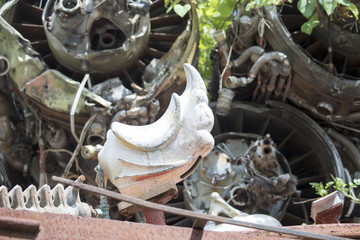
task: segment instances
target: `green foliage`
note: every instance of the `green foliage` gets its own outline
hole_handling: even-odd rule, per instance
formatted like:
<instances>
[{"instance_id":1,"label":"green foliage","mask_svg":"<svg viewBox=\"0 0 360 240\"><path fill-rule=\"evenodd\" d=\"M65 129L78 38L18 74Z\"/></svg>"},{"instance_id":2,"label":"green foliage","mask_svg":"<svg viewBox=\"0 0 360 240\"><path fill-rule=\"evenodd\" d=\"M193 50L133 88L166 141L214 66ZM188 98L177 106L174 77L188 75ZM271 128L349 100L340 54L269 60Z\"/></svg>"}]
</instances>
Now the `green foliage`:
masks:
<instances>
[{"instance_id":1,"label":"green foliage","mask_svg":"<svg viewBox=\"0 0 360 240\"><path fill-rule=\"evenodd\" d=\"M319 23L318 19L318 15L315 13L316 14L312 15L310 19L301 26L301 31L309 35L311 34L313 30Z\"/></svg>"},{"instance_id":2,"label":"green foliage","mask_svg":"<svg viewBox=\"0 0 360 240\"><path fill-rule=\"evenodd\" d=\"M330 187L332 186L333 189L337 190L343 194L344 194L344 196L349 198L355 202L355 203L360 204L360 200L355 194L353 190L359 186L360 186L360 179L355 179L347 184L345 182L343 179L336 177L336 178L332 176L333 180L329 182L324 186L322 182L318 183L314 182L309 183L314 189L315 187L316 194L320 195L322 197L327 195Z\"/></svg>"},{"instance_id":3,"label":"green foliage","mask_svg":"<svg viewBox=\"0 0 360 240\"><path fill-rule=\"evenodd\" d=\"M283 4L286 1L290 3L292 3L292 0L249 0L247 4L245 10L248 11L249 11L254 8L258 8L270 6L275 5L275 6ZM241 1L244 2L246 1Z\"/></svg>"},{"instance_id":4,"label":"green foliage","mask_svg":"<svg viewBox=\"0 0 360 240\"><path fill-rule=\"evenodd\" d=\"M210 79L211 71L211 64L210 55L216 44L216 42L213 36L215 32L226 29L231 23L234 17L242 11L249 11L263 7L275 5L277 6L285 3L283 2L292 3L294 0L192 0L196 6L199 20L199 29L200 33L199 50L200 51L198 68L206 83ZM318 14L322 7L325 10L326 14L330 16L338 6L342 6L353 14L356 19L358 19L359 12L355 4L352 3L351 0L299 0L297 4L298 10L309 20L301 26L301 30L306 34L310 34L319 23ZM173 9L179 16L183 17L191 9L189 4L182 5L179 0L165 0L165 6L168 7L167 12L169 12Z\"/></svg>"},{"instance_id":5,"label":"green foliage","mask_svg":"<svg viewBox=\"0 0 360 240\"><path fill-rule=\"evenodd\" d=\"M0 7L4 4L6 0L0 0Z\"/></svg>"},{"instance_id":6,"label":"green foliage","mask_svg":"<svg viewBox=\"0 0 360 240\"><path fill-rule=\"evenodd\" d=\"M171 5L170 2L170 0L164 0L165 7L167 7L167 9L166 13L169 13L173 8L174 10L174 12L179 16L183 18L191 8L190 4L181 5L180 2L180 0L171 1ZM170 7L169 5L170 3Z\"/></svg>"},{"instance_id":7,"label":"green foliage","mask_svg":"<svg viewBox=\"0 0 360 240\"><path fill-rule=\"evenodd\" d=\"M328 183L324 186L322 182L319 183L313 182L308 183L314 188L315 188L316 194L322 197L323 197L329 194L328 191L330 186L333 185L333 182L330 182Z\"/></svg>"},{"instance_id":8,"label":"green foliage","mask_svg":"<svg viewBox=\"0 0 360 240\"><path fill-rule=\"evenodd\" d=\"M311 17L315 9L316 1L317 0L299 0L298 4L297 5L298 10L301 12L304 17L309 18Z\"/></svg>"},{"instance_id":9,"label":"green foliage","mask_svg":"<svg viewBox=\"0 0 360 240\"><path fill-rule=\"evenodd\" d=\"M195 3L196 4L199 21L199 33L200 31L199 51L200 51L198 68L205 81L207 81L210 79L211 69L211 62L210 57L211 51L215 48L216 42L213 36L215 32L220 30L224 30L231 24L232 20L232 16L236 6L237 0L200 0Z\"/></svg>"},{"instance_id":10,"label":"green foliage","mask_svg":"<svg viewBox=\"0 0 360 240\"><path fill-rule=\"evenodd\" d=\"M355 17L357 21L359 18L358 19L359 13L359 11L356 6L356 5L352 3L351 2L349 6L347 6L347 9L351 11Z\"/></svg>"},{"instance_id":11,"label":"green foliage","mask_svg":"<svg viewBox=\"0 0 360 240\"><path fill-rule=\"evenodd\" d=\"M191 8L190 4L186 4L183 6L179 4L175 4L177 5L174 5L174 9L175 13L181 17L184 17L186 14Z\"/></svg>"},{"instance_id":12,"label":"green foliage","mask_svg":"<svg viewBox=\"0 0 360 240\"><path fill-rule=\"evenodd\" d=\"M348 10L352 13L357 21L359 13L357 8L355 4L351 3L350 0L299 0L297 5L298 9L303 15L305 17L309 20L302 25L301 29L304 33L311 34L312 30L319 24L318 17L316 11L320 11L321 6L325 11L328 16L329 16L333 13L336 7L344 6Z\"/></svg>"},{"instance_id":13,"label":"green foliage","mask_svg":"<svg viewBox=\"0 0 360 240\"><path fill-rule=\"evenodd\" d=\"M350 2L350 0L335 0L335 2L336 2L340 5L346 6L346 9L352 12L352 13L355 17L357 21L358 19L359 12L355 4ZM334 9L336 7L336 3L335 5ZM329 15L332 13L328 14Z\"/></svg>"}]
</instances>

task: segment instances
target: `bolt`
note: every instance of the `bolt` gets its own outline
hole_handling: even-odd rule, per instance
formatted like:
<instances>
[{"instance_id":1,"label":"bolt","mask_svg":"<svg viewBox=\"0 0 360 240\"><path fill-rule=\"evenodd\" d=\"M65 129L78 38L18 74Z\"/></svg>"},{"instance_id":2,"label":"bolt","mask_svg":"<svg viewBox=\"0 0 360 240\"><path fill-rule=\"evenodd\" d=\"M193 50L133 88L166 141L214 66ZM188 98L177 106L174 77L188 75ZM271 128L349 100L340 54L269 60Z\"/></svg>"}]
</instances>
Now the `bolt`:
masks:
<instances>
[{"instance_id":1,"label":"bolt","mask_svg":"<svg viewBox=\"0 0 360 240\"><path fill-rule=\"evenodd\" d=\"M91 126L90 128L93 133L97 134L101 132L102 131L102 127L100 123L96 122L94 122Z\"/></svg>"}]
</instances>

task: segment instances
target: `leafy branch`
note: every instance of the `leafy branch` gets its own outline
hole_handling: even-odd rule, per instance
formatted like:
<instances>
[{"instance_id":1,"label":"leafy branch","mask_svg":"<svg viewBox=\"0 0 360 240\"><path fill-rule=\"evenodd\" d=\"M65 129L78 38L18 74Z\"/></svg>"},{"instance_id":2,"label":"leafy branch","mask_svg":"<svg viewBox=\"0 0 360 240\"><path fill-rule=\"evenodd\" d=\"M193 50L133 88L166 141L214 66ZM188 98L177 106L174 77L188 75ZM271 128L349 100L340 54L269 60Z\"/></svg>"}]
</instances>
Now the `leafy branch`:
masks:
<instances>
[{"instance_id":1,"label":"leafy branch","mask_svg":"<svg viewBox=\"0 0 360 240\"><path fill-rule=\"evenodd\" d=\"M226 30L233 20L239 14L263 7L272 6L276 6L284 4L285 2L292 3L294 0L193 0L196 6L199 20L199 30L200 34L199 51L200 52L198 69L206 82L210 79L211 71L211 62L210 58L211 52L216 46L216 42L213 36L215 33L221 30ZM309 20L301 26L301 31L308 34L311 34L312 30L320 23L318 13L323 8L327 15L330 16L338 6L344 8L352 14L358 20L359 12L355 4L350 1L352 0L299 0L297 4L298 10ZM175 13L182 17L191 9L190 4L181 5L179 0L164 0L168 13L174 8Z\"/></svg>"},{"instance_id":2,"label":"leafy branch","mask_svg":"<svg viewBox=\"0 0 360 240\"><path fill-rule=\"evenodd\" d=\"M358 204L360 204L360 199L355 195L354 190L356 188L360 185L360 179L355 179L347 184L343 179L336 177L336 178L332 176L333 180L334 181L329 181L324 187L323 183L310 182L309 184L314 188L315 188L316 194L320 195L321 197L325 196L329 194L330 187L331 187L336 190L337 190L353 201Z\"/></svg>"},{"instance_id":3,"label":"leafy branch","mask_svg":"<svg viewBox=\"0 0 360 240\"><path fill-rule=\"evenodd\" d=\"M310 35L315 27L319 25L320 21L319 20L318 12L321 11L321 8L325 10L327 16L331 16L336 8L340 7L344 7L346 10L351 12L354 17L358 20L359 14L358 9L355 4L350 1L352 0L299 0L297 4L297 8L308 21L304 23L301 27L301 31L305 33ZM272 5L281 5L286 1L292 3L293 0L251 0L246 7L246 11L249 11L250 9L264 7Z\"/></svg>"},{"instance_id":4,"label":"leafy branch","mask_svg":"<svg viewBox=\"0 0 360 240\"><path fill-rule=\"evenodd\" d=\"M191 7L190 4L181 5L180 2L182 0L173 0L175 1L169 0L164 0L165 7L167 7L167 9L166 13L168 13L173 9L176 14L182 18L185 16L188 11L190 11Z\"/></svg>"},{"instance_id":5,"label":"leafy branch","mask_svg":"<svg viewBox=\"0 0 360 240\"><path fill-rule=\"evenodd\" d=\"M346 10L350 11L357 20L358 20L359 11L354 3L350 2L350 0L299 0L297 6L298 10L302 13L302 15L308 19L308 21L304 23L301 27L301 31L305 33L310 35L312 31L320 22L318 19L318 15L317 11L320 11L321 6L329 17L334 11L338 7L343 6Z\"/></svg>"}]
</instances>

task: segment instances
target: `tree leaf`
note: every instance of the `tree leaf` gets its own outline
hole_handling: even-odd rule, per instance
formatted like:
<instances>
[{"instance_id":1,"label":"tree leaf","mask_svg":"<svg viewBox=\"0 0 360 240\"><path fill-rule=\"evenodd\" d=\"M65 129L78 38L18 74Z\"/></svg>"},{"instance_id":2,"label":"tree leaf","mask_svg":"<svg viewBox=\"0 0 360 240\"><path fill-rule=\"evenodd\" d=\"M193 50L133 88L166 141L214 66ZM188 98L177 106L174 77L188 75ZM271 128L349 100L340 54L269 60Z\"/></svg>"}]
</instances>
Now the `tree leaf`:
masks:
<instances>
[{"instance_id":1,"label":"tree leaf","mask_svg":"<svg viewBox=\"0 0 360 240\"><path fill-rule=\"evenodd\" d=\"M347 9L351 11L355 17L357 21L358 20L359 12L355 4L351 3L349 4L351 5L347 6Z\"/></svg>"},{"instance_id":2,"label":"tree leaf","mask_svg":"<svg viewBox=\"0 0 360 240\"><path fill-rule=\"evenodd\" d=\"M173 1L169 7L166 12L167 14L172 10L174 6L180 2L180 0L176 0L174 1Z\"/></svg>"},{"instance_id":3,"label":"tree leaf","mask_svg":"<svg viewBox=\"0 0 360 240\"><path fill-rule=\"evenodd\" d=\"M360 185L360 179L355 179L353 180L354 184L359 185Z\"/></svg>"},{"instance_id":4,"label":"tree leaf","mask_svg":"<svg viewBox=\"0 0 360 240\"><path fill-rule=\"evenodd\" d=\"M297 5L298 9L303 15L304 16L309 19L312 15L315 9L316 0L299 0L298 4Z\"/></svg>"},{"instance_id":5,"label":"tree leaf","mask_svg":"<svg viewBox=\"0 0 360 240\"><path fill-rule=\"evenodd\" d=\"M255 2L249 2L246 6L245 11L248 12L249 11L255 6Z\"/></svg>"},{"instance_id":6,"label":"tree leaf","mask_svg":"<svg viewBox=\"0 0 360 240\"><path fill-rule=\"evenodd\" d=\"M316 14L314 14L308 21L303 24L302 23L301 30L301 31L309 35L311 34L313 30L319 23L318 19L318 15Z\"/></svg>"},{"instance_id":7,"label":"tree leaf","mask_svg":"<svg viewBox=\"0 0 360 240\"><path fill-rule=\"evenodd\" d=\"M328 193L328 191L324 188L323 183L310 182L309 184L314 188L315 188L316 194L320 195L322 197L327 195Z\"/></svg>"},{"instance_id":8,"label":"tree leaf","mask_svg":"<svg viewBox=\"0 0 360 240\"><path fill-rule=\"evenodd\" d=\"M335 8L337 4L337 1L335 0L324 0L322 5L328 16L331 15Z\"/></svg>"},{"instance_id":9,"label":"tree leaf","mask_svg":"<svg viewBox=\"0 0 360 240\"><path fill-rule=\"evenodd\" d=\"M177 4L174 6L174 10L176 14L183 18L186 14L191 8L190 4L185 4L183 7L181 4Z\"/></svg>"},{"instance_id":10,"label":"tree leaf","mask_svg":"<svg viewBox=\"0 0 360 240\"><path fill-rule=\"evenodd\" d=\"M258 8L260 8L262 5L262 0L255 0L256 6Z\"/></svg>"},{"instance_id":11,"label":"tree leaf","mask_svg":"<svg viewBox=\"0 0 360 240\"><path fill-rule=\"evenodd\" d=\"M347 6L350 6L350 0L337 0L337 3L340 4Z\"/></svg>"},{"instance_id":12,"label":"tree leaf","mask_svg":"<svg viewBox=\"0 0 360 240\"><path fill-rule=\"evenodd\" d=\"M263 1L263 6L267 7L268 6L273 5L277 6L281 4L282 4L283 0L268 0L264 2Z\"/></svg>"}]
</instances>

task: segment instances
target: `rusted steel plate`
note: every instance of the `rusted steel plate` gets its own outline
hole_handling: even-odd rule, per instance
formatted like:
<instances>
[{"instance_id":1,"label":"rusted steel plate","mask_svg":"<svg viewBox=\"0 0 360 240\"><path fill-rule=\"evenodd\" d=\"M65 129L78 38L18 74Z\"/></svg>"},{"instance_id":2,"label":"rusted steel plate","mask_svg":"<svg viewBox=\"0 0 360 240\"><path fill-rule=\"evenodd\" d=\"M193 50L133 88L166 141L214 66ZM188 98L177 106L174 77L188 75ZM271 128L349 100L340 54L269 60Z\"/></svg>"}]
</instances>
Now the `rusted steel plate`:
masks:
<instances>
[{"instance_id":1,"label":"rusted steel plate","mask_svg":"<svg viewBox=\"0 0 360 240\"><path fill-rule=\"evenodd\" d=\"M74 217L69 215L65 215L45 213L40 213L23 210L14 210L3 208L0 211L0 239L20 238L35 239L127 239L147 239L151 240L166 239L205 239L209 240L228 239L288 239L290 238L297 239L296 237L283 234L253 230L245 232L222 232L203 231L189 228L168 226L164 226L113 220L89 218L83 217ZM333 235L341 237L356 238L360 238L360 224L330 224L328 225L316 225L287 227L291 229L304 230L309 232Z\"/></svg>"},{"instance_id":2,"label":"rusted steel plate","mask_svg":"<svg viewBox=\"0 0 360 240\"><path fill-rule=\"evenodd\" d=\"M313 233L331 235L346 238L360 239L360 224L356 224L352 223L353 224L322 224L314 225L296 226L286 227L296 230L300 230ZM278 236L278 234L273 234L273 236Z\"/></svg>"},{"instance_id":3,"label":"rusted steel plate","mask_svg":"<svg viewBox=\"0 0 360 240\"><path fill-rule=\"evenodd\" d=\"M3 236L17 238L23 238L31 239L36 237L40 230L40 221L31 220L29 219L17 218L5 216L0 216L0 237Z\"/></svg>"}]
</instances>

